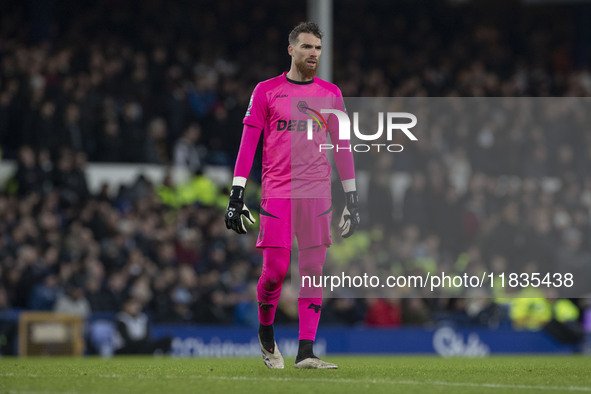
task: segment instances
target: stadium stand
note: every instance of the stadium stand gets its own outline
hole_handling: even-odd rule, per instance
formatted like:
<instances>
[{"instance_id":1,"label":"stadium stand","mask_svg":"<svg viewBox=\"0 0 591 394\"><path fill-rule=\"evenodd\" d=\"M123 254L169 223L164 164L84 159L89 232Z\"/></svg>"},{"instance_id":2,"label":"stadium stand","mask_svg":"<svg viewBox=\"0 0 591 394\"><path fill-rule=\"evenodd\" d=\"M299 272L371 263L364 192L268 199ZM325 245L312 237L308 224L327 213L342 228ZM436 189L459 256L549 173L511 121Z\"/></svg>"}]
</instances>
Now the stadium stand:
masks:
<instances>
[{"instance_id":1,"label":"stadium stand","mask_svg":"<svg viewBox=\"0 0 591 394\"><path fill-rule=\"evenodd\" d=\"M279 2L205 2L196 7L187 2L104 1L88 5L55 0L52 17L33 19L22 1L0 3L0 142L2 159L17 161L17 170L0 192L0 310L53 310L69 289L76 289L93 313L117 312L128 297L138 300L155 323L258 325L253 290L262 264L253 232L240 237L224 229L225 191L202 174L207 165L232 168L240 139L241 121L254 83L278 74L288 66L284 58L286 28L306 18L304 12L294 14ZM474 133L460 127L447 136L454 143L442 144L436 130L430 130L404 160L357 161L360 170L374 174L365 193L400 202L391 219L372 211L372 200L365 201L365 243L378 257L386 253L410 273L422 264L447 264L461 270L509 266L523 268L535 262L579 266L591 260L591 134L568 134L545 126L518 137L511 129ZM342 1L335 10L335 79L345 96L423 96L510 97L589 96L591 89L589 43L577 41L566 20L550 15L576 15L576 7L526 6L516 2L474 4L436 1L431 8L418 1ZM441 321L495 328L516 317L492 298L414 298L389 301L367 299L329 300L322 317L326 324L395 326L433 324ZM115 196L89 190L85 170L88 161L186 166L196 176L188 185L154 184L145 177L119 189ZM390 194L388 172L399 174L410 186L401 190L401 199ZM280 303L276 322L294 323L293 304ZM377 269L385 261L352 255L350 263ZM331 248L328 265L348 254L338 244ZM547 192L545 174L561 179L560 187ZM583 305L575 299L577 311L565 320L581 323ZM373 36L392 37L374 45ZM536 328L556 317L550 312ZM455 22L453 33L444 27Z\"/></svg>"}]
</instances>

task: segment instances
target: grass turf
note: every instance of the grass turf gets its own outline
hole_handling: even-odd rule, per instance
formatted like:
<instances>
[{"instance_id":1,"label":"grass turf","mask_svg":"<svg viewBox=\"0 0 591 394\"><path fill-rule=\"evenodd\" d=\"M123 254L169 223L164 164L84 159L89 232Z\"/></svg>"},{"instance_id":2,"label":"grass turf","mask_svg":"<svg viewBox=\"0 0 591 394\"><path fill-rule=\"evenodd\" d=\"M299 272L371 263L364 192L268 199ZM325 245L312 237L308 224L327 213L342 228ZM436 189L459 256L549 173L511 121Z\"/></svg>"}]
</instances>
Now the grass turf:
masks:
<instances>
[{"instance_id":1,"label":"grass turf","mask_svg":"<svg viewBox=\"0 0 591 394\"><path fill-rule=\"evenodd\" d=\"M346 356L342 357L327 357L327 361L339 363L339 370L294 370L293 359L286 359L286 370L268 370L259 358L206 359L200 358L182 359L178 358L118 357L110 359L89 358L0 358L0 392L39 393L258 393L392 393L564 393L591 392L591 357L579 356L548 356L469 358L407 357L403 356L385 357Z\"/></svg>"}]
</instances>

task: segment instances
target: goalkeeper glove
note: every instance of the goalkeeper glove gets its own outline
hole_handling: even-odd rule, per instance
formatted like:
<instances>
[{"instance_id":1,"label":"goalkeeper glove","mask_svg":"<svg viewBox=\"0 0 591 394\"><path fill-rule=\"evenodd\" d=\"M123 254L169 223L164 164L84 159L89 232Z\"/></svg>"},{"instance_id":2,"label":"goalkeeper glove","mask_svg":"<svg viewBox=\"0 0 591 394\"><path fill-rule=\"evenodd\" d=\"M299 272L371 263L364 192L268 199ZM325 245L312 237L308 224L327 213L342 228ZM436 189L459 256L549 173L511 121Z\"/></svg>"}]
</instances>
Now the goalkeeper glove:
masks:
<instances>
[{"instance_id":1,"label":"goalkeeper glove","mask_svg":"<svg viewBox=\"0 0 591 394\"><path fill-rule=\"evenodd\" d=\"M225 216L225 222L227 229L233 230L239 234L244 234L248 232L243 222L242 216L243 216L254 225L255 220L246 206L243 201L244 193L244 187L240 186L232 186L228 207Z\"/></svg>"},{"instance_id":2,"label":"goalkeeper glove","mask_svg":"<svg viewBox=\"0 0 591 394\"><path fill-rule=\"evenodd\" d=\"M360 222L359 207L359 200L358 195L356 191L355 191L345 193L346 201L346 205L343 212L339 223L339 227L341 231L341 236L344 238L348 238L354 233Z\"/></svg>"}]
</instances>

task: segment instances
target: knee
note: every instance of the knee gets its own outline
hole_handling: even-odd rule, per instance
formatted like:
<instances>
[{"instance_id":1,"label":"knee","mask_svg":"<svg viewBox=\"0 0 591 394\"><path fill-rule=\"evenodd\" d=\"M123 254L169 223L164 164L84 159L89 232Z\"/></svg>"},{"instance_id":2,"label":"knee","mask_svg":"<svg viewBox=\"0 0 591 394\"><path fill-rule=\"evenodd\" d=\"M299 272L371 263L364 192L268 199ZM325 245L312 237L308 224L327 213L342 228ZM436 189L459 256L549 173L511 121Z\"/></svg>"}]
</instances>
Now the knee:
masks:
<instances>
[{"instance_id":1,"label":"knee","mask_svg":"<svg viewBox=\"0 0 591 394\"><path fill-rule=\"evenodd\" d=\"M265 277L261 277L261 284L264 290L269 291L274 291L281 287L284 277L285 276L276 275L272 275L274 276Z\"/></svg>"}]
</instances>

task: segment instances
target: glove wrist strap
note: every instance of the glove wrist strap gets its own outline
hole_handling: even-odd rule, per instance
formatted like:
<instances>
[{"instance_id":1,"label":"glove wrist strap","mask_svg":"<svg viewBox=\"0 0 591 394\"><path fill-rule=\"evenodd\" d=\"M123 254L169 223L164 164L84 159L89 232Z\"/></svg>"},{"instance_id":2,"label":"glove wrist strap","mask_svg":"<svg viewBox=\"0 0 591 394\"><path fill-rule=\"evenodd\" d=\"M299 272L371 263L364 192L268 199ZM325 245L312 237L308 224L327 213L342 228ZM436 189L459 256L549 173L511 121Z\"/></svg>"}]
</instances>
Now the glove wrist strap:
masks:
<instances>
[{"instance_id":1,"label":"glove wrist strap","mask_svg":"<svg viewBox=\"0 0 591 394\"><path fill-rule=\"evenodd\" d=\"M232 186L230 194L230 201L236 201L243 202L244 196L244 187L235 185L236 186Z\"/></svg>"},{"instance_id":2,"label":"glove wrist strap","mask_svg":"<svg viewBox=\"0 0 591 394\"><path fill-rule=\"evenodd\" d=\"M346 192L345 195L346 202L347 206L351 205L355 205L359 203L359 199L358 195L356 191L352 191L350 192Z\"/></svg>"}]
</instances>

